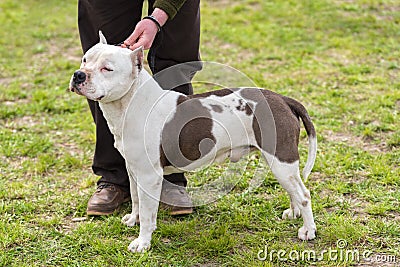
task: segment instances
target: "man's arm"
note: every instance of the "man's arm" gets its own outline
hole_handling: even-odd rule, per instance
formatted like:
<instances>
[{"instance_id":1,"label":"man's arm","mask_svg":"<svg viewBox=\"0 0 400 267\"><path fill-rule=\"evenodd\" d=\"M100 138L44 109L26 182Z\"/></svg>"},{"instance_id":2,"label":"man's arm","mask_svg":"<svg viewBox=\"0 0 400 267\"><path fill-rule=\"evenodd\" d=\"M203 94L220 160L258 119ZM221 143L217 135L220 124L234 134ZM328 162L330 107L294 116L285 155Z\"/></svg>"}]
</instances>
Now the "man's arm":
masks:
<instances>
[{"instance_id":1,"label":"man's arm","mask_svg":"<svg viewBox=\"0 0 400 267\"><path fill-rule=\"evenodd\" d=\"M124 41L122 47L128 47L133 50L141 46L145 49L149 49L151 46L159 29L159 27L156 22L149 19L143 19L136 25L135 29L131 35ZM175 16L186 0L157 0L154 5L154 10L151 15L158 23L162 27L167 21Z\"/></svg>"},{"instance_id":2,"label":"man's arm","mask_svg":"<svg viewBox=\"0 0 400 267\"><path fill-rule=\"evenodd\" d=\"M182 6L186 1L187 0L156 0L153 6L154 9L158 8L162 10L167 14L169 19L173 19L174 17Z\"/></svg>"}]
</instances>

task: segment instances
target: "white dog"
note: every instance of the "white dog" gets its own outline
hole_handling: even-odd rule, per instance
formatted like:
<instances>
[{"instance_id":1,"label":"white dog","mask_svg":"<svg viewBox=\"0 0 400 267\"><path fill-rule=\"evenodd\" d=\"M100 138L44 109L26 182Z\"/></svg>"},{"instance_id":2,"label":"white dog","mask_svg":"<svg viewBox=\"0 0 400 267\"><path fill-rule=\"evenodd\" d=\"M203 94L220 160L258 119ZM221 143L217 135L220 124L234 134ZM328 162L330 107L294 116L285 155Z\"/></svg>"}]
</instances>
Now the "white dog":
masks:
<instances>
[{"instance_id":1,"label":"white dog","mask_svg":"<svg viewBox=\"0 0 400 267\"><path fill-rule=\"evenodd\" d=\"M156 220L163 175L178 172L190 171L213 162L220 162L227 158L235 162L242 156L256 149L260 151L278 181L289 194L291 202L290 208L283 212L283 218L296 218L302 216L304 224L298 231L298 237L302 240L310 240L315 238L316 230L312 212L310 194L300 178L298 145L300 128L299 117L303 121L309 138L309 154L303 173L304 180L308 177L314 164L317 149L316 132L305 108L297 101L270 91L256 88L223 89L206 93L188 96L176 92L163 90L147 71L143 69L143 49L138 47L135 51L107 44L105 37L100 33L100 43L91 48L83 57L81 67L73 74L70 84L70 90L99 102L100 107L115 138L115 146L125 159L130 178L132 202L132 213L124 216L122 222L131 227L140 222L140 235L129 246L130 251L141 252L149 248L152 234L156 227Z\"/></svg>"}]
</instances>

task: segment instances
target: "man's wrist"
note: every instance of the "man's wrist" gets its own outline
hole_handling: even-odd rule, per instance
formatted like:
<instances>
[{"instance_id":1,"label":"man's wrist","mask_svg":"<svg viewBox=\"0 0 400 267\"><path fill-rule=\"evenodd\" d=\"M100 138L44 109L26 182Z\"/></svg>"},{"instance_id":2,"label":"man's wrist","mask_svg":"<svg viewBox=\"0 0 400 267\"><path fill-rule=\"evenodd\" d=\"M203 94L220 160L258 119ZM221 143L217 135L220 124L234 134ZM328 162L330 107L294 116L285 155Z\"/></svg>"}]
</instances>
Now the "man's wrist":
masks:
<instances>
[{"instance_id":1,"label":"man's wrist","mask_svg":"<svg viewBox=\"0 0 400 267\"><path fill-rule=\"evenodd\" d=\"M168 18L169 18L167 13L163 10L159 8L155 8L151 16L155 18L160 25L161 27L167 22Z\"/></svg>"},{"instance_id":2,"label":"man's wrist","mask_svg":"<svg viewBox=\"0 0 400 267\"><path fill-rule=\"evenodd\" d=\"M161 30L161 26L157 19L152 15L148 16L143 17L142 21L143 20L147 19L152 21L156 26L159 33Z\"/></svg>"},{"instance_id":3,"label":"man's wrist","mask_svg":"<svg viewBox=\"0 0 400 267\"><path fill-rule=\"evenodd\" d=\"M162 9L167 15L168 13L168 19L171 20L174 18L186 1L187 0L155 0L155 1L152 7Z\"/></svg>"}]
</instances>

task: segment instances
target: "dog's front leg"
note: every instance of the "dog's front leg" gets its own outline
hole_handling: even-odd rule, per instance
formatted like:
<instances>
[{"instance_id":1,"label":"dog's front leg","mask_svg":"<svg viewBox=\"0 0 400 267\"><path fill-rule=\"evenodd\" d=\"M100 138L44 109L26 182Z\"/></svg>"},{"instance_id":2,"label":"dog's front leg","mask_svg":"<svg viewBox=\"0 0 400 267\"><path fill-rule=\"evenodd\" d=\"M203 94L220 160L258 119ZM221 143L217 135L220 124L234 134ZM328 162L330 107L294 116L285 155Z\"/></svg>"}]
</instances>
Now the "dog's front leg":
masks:
<instances>
[{"instance_id":1,"label":"dog's front leg","mask_svg":"<svg viewBox=\"0 0 400 267\"><path fill-rule=\"evenodd\" d=\"M140 230L139 237L132 241L128 248L132 252L143 252L150 248L150 244L153 231L156 229L156 224L159 202L162 186L162 175L158 175L155 173L145 175L138 174L137 187L139 203L139 210Z\"/></svg>"},{"instance_id":2,"label":"dog's front leg","mask_svg":"<svg viewBox=\"0 0 400 267\"><path fill-rule=\"evenodd\" d=\"M122 219L122 223L123 223L129 227L131 227L135 225L135 224L139 224L139 200L138 196L137 187L136 176L135 178L133 174L128 167L128 171L130 183L130 190L132 202L132 210L131 214L126 214Z\"/></svg>"}]
</instances>

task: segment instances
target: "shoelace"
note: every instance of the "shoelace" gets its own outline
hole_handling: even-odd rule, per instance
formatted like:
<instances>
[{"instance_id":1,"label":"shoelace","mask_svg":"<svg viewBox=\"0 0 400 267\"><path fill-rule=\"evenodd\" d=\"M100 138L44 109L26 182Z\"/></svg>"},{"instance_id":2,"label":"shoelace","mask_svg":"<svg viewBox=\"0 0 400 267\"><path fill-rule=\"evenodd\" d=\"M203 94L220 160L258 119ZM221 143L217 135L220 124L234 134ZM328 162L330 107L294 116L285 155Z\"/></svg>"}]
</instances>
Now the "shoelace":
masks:
<instances>
[{"instance_id":1,"label":"shoelace","mask_svg":"<svg viewBox=\"0 0 400 267\"><path fill-rule=\"evenodd\" d=\"M98 184L97 191L99 191L105 188L108 188L115 187L111 184L105 183L101 183L99 186Z\"/></svg>"}]
</instances>

